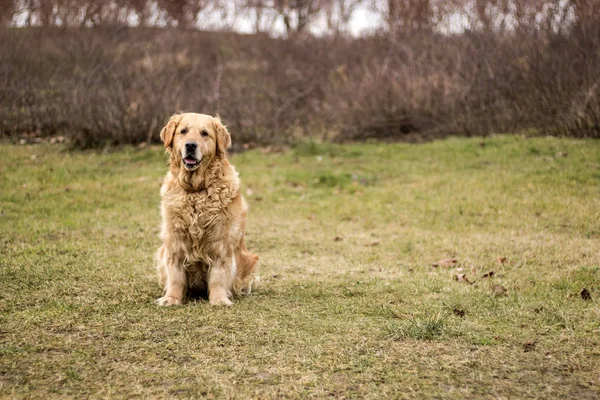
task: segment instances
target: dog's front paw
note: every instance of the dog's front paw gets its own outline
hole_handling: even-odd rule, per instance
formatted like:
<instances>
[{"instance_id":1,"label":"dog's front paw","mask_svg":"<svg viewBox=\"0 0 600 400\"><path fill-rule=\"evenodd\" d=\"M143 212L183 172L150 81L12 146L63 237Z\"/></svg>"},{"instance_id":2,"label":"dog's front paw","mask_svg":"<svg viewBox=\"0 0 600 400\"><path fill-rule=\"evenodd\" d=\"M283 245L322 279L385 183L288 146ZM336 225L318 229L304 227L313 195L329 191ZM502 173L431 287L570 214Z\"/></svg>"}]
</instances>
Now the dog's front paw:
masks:
<instances>
[{"instance_id":1,"label":"dog's front paw","mask_svg":"<svg viewBox=\"0 0 600 400\"><path fill-rule=\"evenodd\" d=\"M165 296L156 300L156 303L160 306L168 306L181 305L181 300L170 296Z\"/></svg>"},{"instance_id":2,"label":"dog's front paw","mask_svg":"<svg viewBox=\"0 0 600 400\"><path fill-rule=\"evenodd\" d=\"M209 304L212 306L229 306L233 305L233 302L226 296L209 296Z\"/></svg>"}]
</instances>

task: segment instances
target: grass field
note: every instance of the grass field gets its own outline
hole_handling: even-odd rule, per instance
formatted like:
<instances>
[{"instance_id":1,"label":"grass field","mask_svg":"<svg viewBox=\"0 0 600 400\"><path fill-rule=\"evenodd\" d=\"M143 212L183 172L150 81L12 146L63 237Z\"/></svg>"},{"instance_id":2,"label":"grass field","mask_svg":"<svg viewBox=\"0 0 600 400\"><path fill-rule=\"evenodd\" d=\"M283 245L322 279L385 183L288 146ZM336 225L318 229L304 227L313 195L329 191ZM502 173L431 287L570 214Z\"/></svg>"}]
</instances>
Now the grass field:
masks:
<instances>
[{"instance_id":1,"label":"grass field","mask_svg":"<svg viewBox=\"0 0 600 400\"><path fill-rule=\"evenodd\" d=\"M356 398L558 398L592 399L600 397L600 142L508 136L482 139L452 139L419 145L399 144L334 145L307 143L285 153L252 151L230 157L240 172L251 209L248 225L247 247L260 255L261 287L229 308L211 308L205 300L192 301L175 308L160 308L152 302L162 294L155 277L152 256L159 243L159 184L166 169L163 148L125 149L112 153L70 152L56 145L0 146L0 398L94 397L99 398L249 398L317 397ZM445 258L456 258L456 265L431 265Z\"/></svg>"}]
</instances>

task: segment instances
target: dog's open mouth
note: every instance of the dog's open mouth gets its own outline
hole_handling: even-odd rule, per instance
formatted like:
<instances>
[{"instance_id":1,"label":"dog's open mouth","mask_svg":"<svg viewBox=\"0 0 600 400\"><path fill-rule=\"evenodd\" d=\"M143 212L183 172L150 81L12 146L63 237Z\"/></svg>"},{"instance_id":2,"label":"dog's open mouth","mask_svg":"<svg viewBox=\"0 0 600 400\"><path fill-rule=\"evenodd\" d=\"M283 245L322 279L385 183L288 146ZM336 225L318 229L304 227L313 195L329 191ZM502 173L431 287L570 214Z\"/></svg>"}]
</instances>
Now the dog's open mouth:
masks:
<instances>
[{"instance_id":1,"label":"dog's open mouth","mask_svg":"<svg viewBox=\"0 0 600 400\"><path fill-rule=\"evenodd\" d=\"M196 159L194 156L190 155L187 155L183 160L184 165L186 169L190 170L194 169L198 167L200 163L200 160Z\"/></svg>"}]
</instances>

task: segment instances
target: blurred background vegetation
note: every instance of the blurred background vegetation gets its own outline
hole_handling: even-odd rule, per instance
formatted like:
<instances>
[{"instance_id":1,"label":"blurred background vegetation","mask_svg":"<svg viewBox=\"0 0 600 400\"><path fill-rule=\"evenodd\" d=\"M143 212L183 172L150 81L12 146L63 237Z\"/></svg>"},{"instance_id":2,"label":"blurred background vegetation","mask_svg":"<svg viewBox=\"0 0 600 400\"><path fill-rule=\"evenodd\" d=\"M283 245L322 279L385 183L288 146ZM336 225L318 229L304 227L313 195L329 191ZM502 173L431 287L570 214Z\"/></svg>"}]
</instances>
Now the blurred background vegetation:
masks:
<instances>
[{"instance_id":1,"label":"blurred background vegetation","mask_svg":"<svg viewBox=\"0 0 600 400\"><path fill-rule=\"evenodd\" d=\"M600 137L600 1L592 0L189 0L0 0L0 135L21 142L60 137L81 148L158 142L161 125L177 110L221 114L235 137L235 147L290 144L308 137L341 141L353 141L369 139L419 141L449 135L477 135L522 131L582 137ZM360 24L370 27L359 32L353 28ZM374 20L361 22L367 15Z\"/></svg>"}]
</instances>

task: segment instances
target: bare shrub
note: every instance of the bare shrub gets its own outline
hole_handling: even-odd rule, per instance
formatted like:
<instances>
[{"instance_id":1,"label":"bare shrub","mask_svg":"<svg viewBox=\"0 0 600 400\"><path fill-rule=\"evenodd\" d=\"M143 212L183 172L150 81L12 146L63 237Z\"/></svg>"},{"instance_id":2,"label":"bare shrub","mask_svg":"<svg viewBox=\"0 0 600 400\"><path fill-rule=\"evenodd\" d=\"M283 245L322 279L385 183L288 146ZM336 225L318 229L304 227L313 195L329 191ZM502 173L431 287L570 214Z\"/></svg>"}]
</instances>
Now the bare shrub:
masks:
<instances>
[{"instance_id":1,"label":"bare shrub","mask_svg":"<svg viewBox=\"0 0 600 400\"><path fill-rule=\"evenodd\" d=\"M592 17L563 30L468 31L459 35L445 35L429 29L385 32L363 38L294 36L287 39L272 39L265 35L244 35L180 29L142 28L36 28L0 29L0 132L6 136L64 134L79 148L157 141L159 129L173 111L220 113L236 137L235 145L291 143L304 136L336 137L339 141L372 138L396 140L421 140L452 134L473 135L534 129L545 133L600 137L600 26Z\"/></svg>"},{"instance_id":2,"label":"bare shrub","mask_svg":"<svg viewBox=\"0 0 600 400\"><path fill-rule=\"evenodd\" d=\"M220 112L237 133L240 144L246 141L261 143L276 141L287 142L285 135L294 130L287 121L299 121L311 113L310 108L315 105L306 98L315 94L317 72L310 72L320 64L298 62L299 51L283 57L290 42L236 35L160 29L72 30L30 28L25 31L3 31L2 50L7 56L1 64L0 81L2 86L1 130L8 135L33 132L43 135L62 133L69 135L77 146L86 147L157 141L160 127L172 112L187 110L214 113ZM38 48L34 58L27 49L35 42Z\"/></svg>"}]
</instances>

